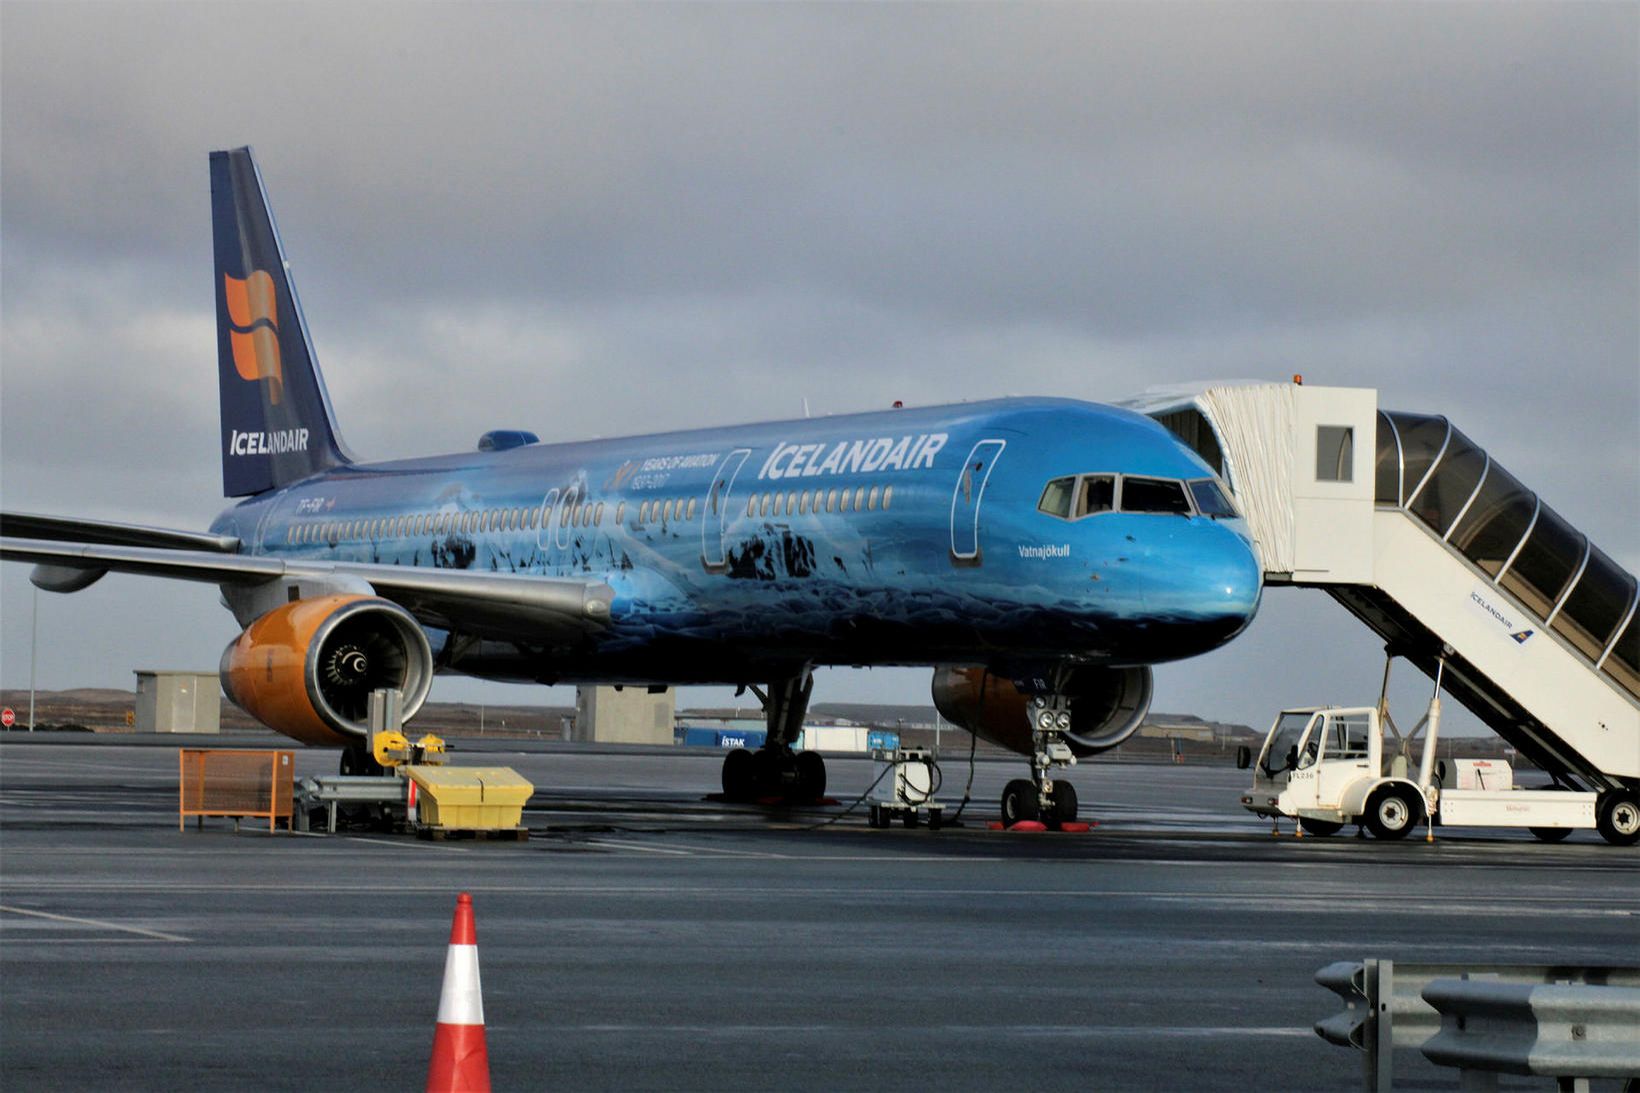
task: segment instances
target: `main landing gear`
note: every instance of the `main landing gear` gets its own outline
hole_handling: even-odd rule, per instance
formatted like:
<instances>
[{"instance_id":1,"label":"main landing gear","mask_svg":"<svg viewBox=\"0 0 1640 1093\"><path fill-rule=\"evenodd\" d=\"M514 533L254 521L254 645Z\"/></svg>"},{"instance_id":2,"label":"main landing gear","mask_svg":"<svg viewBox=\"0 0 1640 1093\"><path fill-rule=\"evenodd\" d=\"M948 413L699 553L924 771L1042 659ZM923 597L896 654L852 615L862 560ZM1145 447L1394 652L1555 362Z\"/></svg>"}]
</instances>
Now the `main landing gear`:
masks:
<instances>
[{"instance_id":1,"label":"main landing gear","mask_svg":"<svg viewBox=\"0 0 1640 1093\"><path fill-rule=\"evenodd\" d=\"M1052 771L1075 765L1075 756L1062 735L1072 727L1068 696L1056 693L1036 696L1027 706L1027 715L1031 720L1033 748L1030 779L1014 779L1007 784L1001 798L1002 822L1008 828L1021 821L1038 821L1052 828L1075 821L1079 812L1076 789L1069 781L1053 779Z\"/></svg>"},{"instance_id":2,"label":"main landing gear","mask_svg":"<svg viewBox=\"0 0 1640 1093\"><path fill-rule=\"evenodd\" d=\"M814 802L825 794L827 778L824 760L817 752L792 750L803 724L813 686L812 674L806 666L799 673L777 680L765 693L755 687L751 688L764 706L768 730L765 744L754 752L740 747L728 753L722 767L722 783L725 799L738 802L777 798L793 804Z\"/></svg>"}]
</instances>

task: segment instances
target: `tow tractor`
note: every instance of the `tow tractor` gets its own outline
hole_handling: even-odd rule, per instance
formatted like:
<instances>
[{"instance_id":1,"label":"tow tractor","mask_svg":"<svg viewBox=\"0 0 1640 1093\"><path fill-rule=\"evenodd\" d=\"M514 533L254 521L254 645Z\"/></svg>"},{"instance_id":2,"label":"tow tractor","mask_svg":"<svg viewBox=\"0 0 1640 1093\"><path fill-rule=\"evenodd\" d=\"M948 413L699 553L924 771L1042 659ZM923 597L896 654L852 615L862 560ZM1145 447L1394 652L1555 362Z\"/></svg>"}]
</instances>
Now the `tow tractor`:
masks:
<instances>
[{"instance_id":1,"label":"tow tractor","mask_svg":"<svg viewBox=\"0 0 1640 1093\"><path fill-rule=\"evenodd\" d=\"M1424 719L1405 736L1395 729L1381 698L1378 707L1306 707L1283 710L1276 719L1255 759L1247 745L1238 749L1237 767L1253 769L1253 783L1240 802L1261 818L1294 818L1304 834L1327 836L1355 822L1380 839L1401 839L1422 822L1439 823L1451 827L1525 827L1542 841L1557 842L1576 829L1594 828L1611 844L1628 847L1640 841L1640 792L1623 784L1596 792L1557 787L1538 789L1515 788L1508 763L1469 764L1455 788L1445 788L1435 757L1440 716L1440 674L1437 670L1436 688ZM1410 770L1409 753L1420 729L1428 727L1416 770ZM1385 726L1389 725L1399 746L1386 747Z\"/></svg>"}]
</instances>

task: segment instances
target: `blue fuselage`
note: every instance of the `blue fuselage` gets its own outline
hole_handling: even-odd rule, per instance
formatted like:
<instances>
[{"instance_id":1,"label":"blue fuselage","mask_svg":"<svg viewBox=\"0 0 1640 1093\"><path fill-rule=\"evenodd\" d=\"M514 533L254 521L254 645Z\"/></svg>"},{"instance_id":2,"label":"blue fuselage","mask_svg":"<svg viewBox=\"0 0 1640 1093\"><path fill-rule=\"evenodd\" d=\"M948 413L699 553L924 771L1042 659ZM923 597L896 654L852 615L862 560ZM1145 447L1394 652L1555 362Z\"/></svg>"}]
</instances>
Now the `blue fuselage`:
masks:
<instances>
[{"instance_id":1,"label":"blue fuselage","mask_svg":"<svg viewBox=\"0 0 1640 1093\"><path fill-rule=\"evenodd\" d=\"M1028 667L1067 660L1119 666L1174 660L1213 649L1245 628L1260 601L1260 571L1244 523L1237 516L1111 510L1076 518L1042 510L1046 484L1077 475L1137 476L1182 482L1212 478L1202 461L1152 420L1120 410L1068 400L1007 400L555 445L536 445L340 468L247 500L221 514L212 530L239 537L251 553L292 558L467 569L606 582L615 592L608 628L564 646L431 634L447 668L476 675L523 680L682 683L763 681L799 665L979 663Z\"/></svg>"}]
</instances>

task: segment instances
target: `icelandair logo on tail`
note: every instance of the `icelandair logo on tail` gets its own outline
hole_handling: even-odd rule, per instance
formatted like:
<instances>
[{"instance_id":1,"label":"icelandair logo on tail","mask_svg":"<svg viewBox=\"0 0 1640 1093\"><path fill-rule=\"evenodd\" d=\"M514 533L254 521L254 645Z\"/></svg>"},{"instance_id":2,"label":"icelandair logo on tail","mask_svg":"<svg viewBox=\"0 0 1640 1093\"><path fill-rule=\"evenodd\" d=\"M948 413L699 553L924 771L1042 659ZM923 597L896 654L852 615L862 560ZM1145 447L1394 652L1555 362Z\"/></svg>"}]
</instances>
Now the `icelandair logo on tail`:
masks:
<instances>
[{"instance_id":1,"label":"icelandair logo on tail","mask_svg":"<svg viewBox=\"0 0 1640 1093\"><path fill-rule=\"evenodd\" d=\"M277 299L274 281L266 271L254 270L243 280L224 274L226 303L231 327L229 334L232 356L237 373L242 379L252 382L267 380L270 402L275 405L281 403L283 386L282 367L278 341Z\"/></svg>"}]
</instances>

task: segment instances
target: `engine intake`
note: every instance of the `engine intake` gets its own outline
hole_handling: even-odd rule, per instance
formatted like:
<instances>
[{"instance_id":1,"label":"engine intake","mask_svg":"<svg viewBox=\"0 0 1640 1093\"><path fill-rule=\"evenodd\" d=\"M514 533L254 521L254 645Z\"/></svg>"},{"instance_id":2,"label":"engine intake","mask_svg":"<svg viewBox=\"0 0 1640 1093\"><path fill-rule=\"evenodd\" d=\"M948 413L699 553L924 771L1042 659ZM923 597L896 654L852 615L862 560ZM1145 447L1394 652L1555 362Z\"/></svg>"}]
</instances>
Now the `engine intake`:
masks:
<instances>
[{"instance_id":1,"label":"engine intake","mask_svg":"<svg viewBox=\"0 0 1640 1093\"><path fill-rule=\"evenodd\" d=\"M382 598L340 593L295 601L259 617L224 651L220 668L221 683L229 698L268 727L304 743L326 745L346 744L368 736L369 694L378 688L396 688L403 692L403 717L410 718L424 703L432 682L433 658L425 633L406 610Z\"/></svg>"},{"instance_id":2,"label":"engine intake","mask_svg":"<svg viewBox=\"0 0 1640 1093\"><path fill-rule=\"evenodd\" d=\"M1085 757L1118 747L1138 730L1153 696L1153 678L1148 666L1120 668L1080 668L1073 673L1067 688L1071 726L1059 732L1075 754ZM1027 755L1033 754L1032 727L1029 715L1030 698L1007 677L995 675L984 667L937 667L932 682L932 698L942 717L996 745Z\"/></svg>"}]
</instances>

